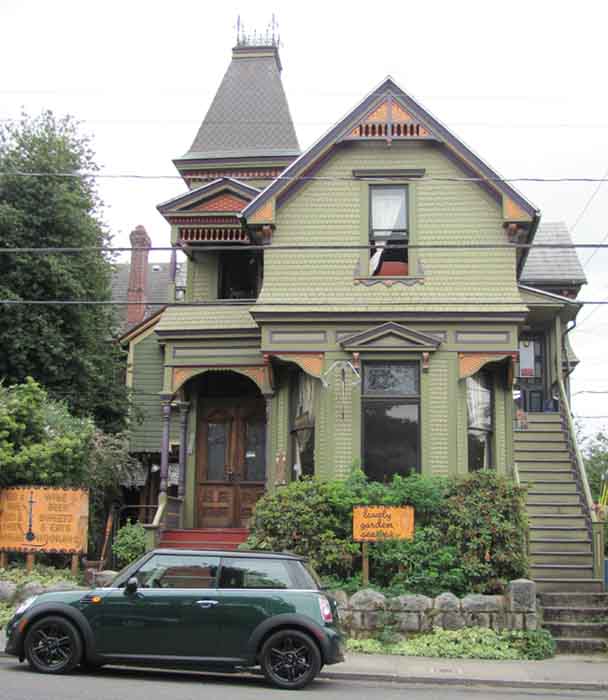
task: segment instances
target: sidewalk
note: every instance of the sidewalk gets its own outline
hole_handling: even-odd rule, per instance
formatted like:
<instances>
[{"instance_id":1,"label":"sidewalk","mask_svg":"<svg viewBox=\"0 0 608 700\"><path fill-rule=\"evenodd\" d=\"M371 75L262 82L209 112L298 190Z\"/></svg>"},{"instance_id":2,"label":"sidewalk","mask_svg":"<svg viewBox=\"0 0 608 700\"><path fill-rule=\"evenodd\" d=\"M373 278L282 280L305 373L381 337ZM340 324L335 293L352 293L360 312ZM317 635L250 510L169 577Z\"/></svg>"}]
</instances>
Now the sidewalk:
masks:
<instances>
[{"instance_id":1,"label":"sidewalk","mask_svg":"<svg viewBox=\"0 0 608 700\"><path fill-rule=\"evenodd\" d=\"M533 688L556 688L578 690L608 690L608 656L575 656L565 655L542 661L495 661L464 659L447 659L377 655L347 654L346 662L325 667L320 675L329 678L368 681L372 680L408 683L469 685L484 685Z\"/></svg>"},{"instance_id":2,"label":"sidewalk","mask_svg":"<svg viewBox=\"0 0 608 700\"><path fill-rule=\"evenodd\" d=\"M378 655L348 654L344 663L325 667L320 676L333 679L447 685L479 685L546 689L595 690L608 690L608 656L560 656L544 661L495 661L460 659L447 659ZM4 631L0 630L0 655L3 654L5 644Z\"/></svg>"}]
</instances>

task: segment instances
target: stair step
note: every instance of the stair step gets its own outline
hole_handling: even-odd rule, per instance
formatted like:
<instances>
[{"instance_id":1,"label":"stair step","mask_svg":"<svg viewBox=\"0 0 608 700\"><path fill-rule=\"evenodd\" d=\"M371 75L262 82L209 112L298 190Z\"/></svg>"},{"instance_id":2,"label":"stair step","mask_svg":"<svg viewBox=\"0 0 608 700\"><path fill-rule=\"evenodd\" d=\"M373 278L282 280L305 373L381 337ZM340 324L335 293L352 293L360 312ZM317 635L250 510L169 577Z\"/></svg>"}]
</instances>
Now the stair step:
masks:
<instances>
[{"instance_id":1,"label":"stair step","mask_svg":"<svg viewBox=\"0 0 608 700\"><path fill-rule=\"evenodd\" d=\"M533 538L549 538L554 537L558 539L563 539L567 540L572 539L582 539L589 536L588 531L586 527L573 527L554 525L544 525L540 526L532 525L529 527L530 537Z\"/></svg>"},{"instance_id":2,"label":"stair step","mask_svg":"<svg viewBox=\"0 0 608 700\"><path fill-rule=\"evenodd\" d=\"M575 654L579 655L600 654L608 651L608 640L584 638L583 639L565 638L556 638L557 654Z\"/></svg>"},{"instance_id":3,"label":"stair step","mask_svg":"<svg viewBox=\"0 0 608 700\"><path fill-rule=\"evenodd\" d=\"M543 494L576 494L578 497L578 491L576 481L572 479L568 481L558 481L543 479L535 479L529 482L528 491L528 495Z\"/></svg>"},{"instance_id":4,"label":"stair step","mask_svg":"<svg viewBox=\"0 0 608 700\"><path fill-rule=\"evenodd\" d=\"M549 622L543 621L543 627L549 631L555 638L574 638L581 639L585 638L602 639L608 640L608 624L604 623L565 622Z\"/></svg>"},{"instance_id":5,"label":"stair step","mask_svg":"<svg viewBox=\"0 0 608 700\"><path fill-rule=\"evenodd\" d=\"M539 438L540 439L526 439L525 434L520 433L515 436L513 444L515 453L519 453L521 451L546 452L563 452L568 453L568 443L562 435L562 439L552 439L548 440Z\"/></svg>"},{"instance_id":6,"label":"stair step","mask_svg":"<svg viewBox=\"0 0 608 700\"><path fill-rule=\"evenodd\" d=\"M521 449L517 445L514 450L514 459L517 463L532 461L555 462L553 461L570 463L570 457L566 449L547 450L546 448L542 449Z\"/></svg>"},{"instance_id":7,"label":"stair step","mask_svg":"<svg viewBox=\"0 0 608 700\"><path fill-rule=\"evenodd\" d=\"M585 517L581 514L577 515L550 514L544 513L542 514L529 514L529 518L530 524L534 527L558 526L581 528L585 528L587 524Z\"/></svg>"},{"instance_id":8,"label":"stair step","mask_svg":"<svg viewBox=\"0 0 608 700\"><path fill-rule=\"evenodd\" d=\"M591 552L573 552L537 551L530 554L530 566L535 566L543 564L568 565L579 565L592 567L593 563L593 557Z\"/></svg>"},{"instance_id":9,"label":"stair step","mask_svg":"<svg viewBox=\"0 0 608 700\"><path fill-rule=\"evenodd\" d=\"M573 608L596 608L608 610L608 593L602 592L593 592L589 593L577 592L566 593L556 592L551 593L541 593L539 596L543 607L556 608L556 607Z\"/></svg>"},{"instance_id":10,"label":"stair step","mask_svg":"<svg viewBox=\"0 0 608 700\"><path fill-rule=\"evenodd\" d=\"M199 550L234 551L238 549L240 543L231 542L222 542L216 541L206 542L197 540L192 542L178 541L167 541L161 540L159 547L162 548L176 549Z\"/></svg>"},{"instance_id":11,"label":"stair step","mask_svg":"<svg viewBox=\"0 0 608 700\"><path fill-rule=\"evenodd\" d=\"M538 458L535 459L516 459L517 467L520 472L532 470L539 471L539 470L558 471L564 470L572 473L572 465L569 459L561 460L551 460L549 461Z\"/></svg>"},{"instance_id":12,"label":"stair step","mask_svg":"<svg viewBox=\"0 0 608 700\"><path fill-rule=\"evenodd\" d=\"M603 579L579 579L535 578L538 593L549 592L564 592L599 593L603 592Z\"/></svg>"},{"instance_id":13,"label":"stair step","mask_svg":"<svg viewBox=\"0 0 608 700\"><path fill-rule=\"evenodd\" d=\"M548 607L544 606L542 611L543 617L543 624L552 623L572 622L583 623L601 623L606 624L608 620L608 608L602 607Z\"/></svg>"},{"instance_id":14,"label":"stair step","mask_svg":"<svg viewBox=\"0 0 608 700\"><path fill-rule=\"evenodd\" d=\"M533 555L539 552L557 552L555 553L566 552L591 553L591 541L589 536L569 539L554 537L545 537L535 536L530 534L530 553Z\"/></svg>"},{"instance_id":15,"label":"stair step","mask_svg":"<svg viewBox=\"0 0 608 700\"><path fill-rule=\"evenodd\" d=\"M540 482L552 482L571 483L576 484L572 470L570 468L566 469L540 469L527 467L519 469L520 481L525 485L533 482L536 484Z\"/></svg>"},{"instance_id":16,"label":"stair step","mask_svg":"<svg viewBox=\"0 0 608 700\"><path fill-rule=\"evenodd\" d=\"M161 535L159 546L166 548L207 550L236 550L247 538L250 530L243 528L203 528L196 529L164 530Z\"/></svg>"},{"instance_id":17,"label":"stair step","mask_svg":"<svg viewBox=\"0 0 608 700\"><path fill-rule=\"evenodd\" d=\"M526 492L526 502L528 506L545 504L550 505L577 506L581 506L581 501L578 493L557 493L554 491L543 491L539 490L533 486Z\"/></svg>"},{"instance_id":18,"label":"stair step","mask_svg":"<svg viewBox=\"0 0 608 700\"><path fill-rule=\"evenodd\" d=\"M551 422L557 422L561 423L561 413L558 411L541 411L537 412L529 412L525 413L528 423Z\"/></svg>"},{"instance_id":19,"label":"stair step","mask_svg":"<svg viewBox=\"0 0 608 700\"><path fill-rule=\"evenodd\" d=\"M521 441L535 441L539 440L545 442L560 442L564 440L564 434L560 426L541 426L536 426L524 430L518 429L513 430L515 444L517 444Z\"/></svg>"},{"instance_id":20,"label":"stair step","mask_svg":"<svg viewBox=\"0 0 608 700\"><path fill-rule=\"evenodd\" d=\"M554 578L559 579L589 579L593 578L593 565L565 564L536 564L530 565L530 574L533 580Z\"/></svg>"},{"instance_id":21,"label":"stair step","mask_svg":"<svg viewBox=\"0 0 608 700\"><path fill-rule=\"evenodd\" d=\"M582 507L579 502L574 504L559 502L539 502L535 500L527 502L526 508L528 515L532 517L539 516L556 516L585 517Z\"/></svg>"}]
</instances>

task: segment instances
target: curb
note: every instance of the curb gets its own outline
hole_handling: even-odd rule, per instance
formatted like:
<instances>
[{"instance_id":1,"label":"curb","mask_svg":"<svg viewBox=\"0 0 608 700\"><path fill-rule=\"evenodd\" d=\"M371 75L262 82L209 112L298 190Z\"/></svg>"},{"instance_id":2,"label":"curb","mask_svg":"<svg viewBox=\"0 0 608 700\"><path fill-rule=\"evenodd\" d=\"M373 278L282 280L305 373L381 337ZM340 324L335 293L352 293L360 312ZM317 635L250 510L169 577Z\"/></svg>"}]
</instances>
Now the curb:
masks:
<instances>
[{"instance_id":1,"label":"curb","mask_svg":"<svg viewBox=\"0 0 608 700\"><path fill-rule=\"evenodd\" d=\"M317 678L332 680L387 682L402 684L444 685L457 686L483 686L509 688L542 689L557 690L590 691L599 691L608 690L608 683L566 682L544 681L511 681L499 679L475 678L455 678L420 676L412 676L376 673L338 672L328 672L322 671Z\"/></svg>"}]
</instances>

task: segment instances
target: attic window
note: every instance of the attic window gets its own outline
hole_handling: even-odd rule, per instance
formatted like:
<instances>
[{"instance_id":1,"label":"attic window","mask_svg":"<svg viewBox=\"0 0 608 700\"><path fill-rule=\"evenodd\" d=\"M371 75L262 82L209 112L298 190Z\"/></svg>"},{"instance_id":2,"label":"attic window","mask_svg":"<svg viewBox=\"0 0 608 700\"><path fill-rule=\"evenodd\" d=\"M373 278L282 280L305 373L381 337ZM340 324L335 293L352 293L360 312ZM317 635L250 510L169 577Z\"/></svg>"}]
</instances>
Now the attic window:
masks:
<instances>
[{"instance_id":1,"label":"attic window","mask_svg":"<svg viewBox=\"0 0 608 700\"><path fill-rule=\"evenodd\" d=\"M408 189L406 185L384 185L370 187L370 230L369 239L371 248L370 253L369 274L373 276L408 276L408 252L406 247L396 247L406 245L409 237L408 228L408 210L407 201Z\"/></svg>"}]
</instances>

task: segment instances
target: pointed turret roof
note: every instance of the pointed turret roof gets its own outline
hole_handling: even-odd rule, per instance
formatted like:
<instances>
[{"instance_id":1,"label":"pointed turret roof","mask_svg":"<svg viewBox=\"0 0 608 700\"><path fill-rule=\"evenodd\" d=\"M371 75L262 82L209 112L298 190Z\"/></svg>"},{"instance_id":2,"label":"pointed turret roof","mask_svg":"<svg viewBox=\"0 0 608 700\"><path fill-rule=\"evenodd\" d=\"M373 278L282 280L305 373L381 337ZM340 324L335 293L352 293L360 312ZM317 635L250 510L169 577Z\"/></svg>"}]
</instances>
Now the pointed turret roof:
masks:
<instances>
[{"instance_id":1,"label":"pointed turret roof","mask_svg":"<svg viewBox=\"0 0 608 700\"><path fill-rule=\"evenodd\" d=\"M281 79L281 65L277 46L271 43L264 46L239 44L232 50L232 60L201 126L188 152L175 162L181 164L185 161L200 161L239 158L296 157L300 152L299 146Z\"/></svg>"}]
</instances>

